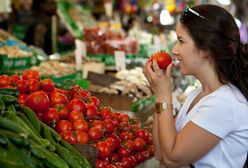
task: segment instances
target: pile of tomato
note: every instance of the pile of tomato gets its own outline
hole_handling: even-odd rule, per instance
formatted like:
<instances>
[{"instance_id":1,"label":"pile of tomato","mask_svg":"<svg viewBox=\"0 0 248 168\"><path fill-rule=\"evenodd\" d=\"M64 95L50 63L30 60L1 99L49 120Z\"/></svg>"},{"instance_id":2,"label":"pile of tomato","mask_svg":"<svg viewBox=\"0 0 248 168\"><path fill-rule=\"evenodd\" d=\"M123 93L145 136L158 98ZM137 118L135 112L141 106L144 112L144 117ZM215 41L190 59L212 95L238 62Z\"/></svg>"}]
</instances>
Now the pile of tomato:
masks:
<instances>
[{"instance_id":1,"label":"pile of tomato","mask_svg":"<svg viewBox=\"0 0 248 168\"><path fill-rule=\"evenodd\" d=\"M19 93L18 99L19 103L30 107L37 115L39 119L56 130L60 134L63 139L72 144L93 144L98 150L98 154L96 162L96 167L99 168L103 167L112 168L116 167L131 168L144 161L150 157L154 156L154 152L151 135L147 130L142 128L140 121L136 118L130 118L127 114L123 114L117 111L113 111L110 106L102 106L97 98L93 96L86 90L77 85L73 85L68 89L64 89L56 88L54 82L50 79L45 79L41 80L38 71L26 70L21 76L15 75L10 76L4 75L0 75L0 87L5 88L14 88L18 89Z\"/></svg>"}]
</instances>

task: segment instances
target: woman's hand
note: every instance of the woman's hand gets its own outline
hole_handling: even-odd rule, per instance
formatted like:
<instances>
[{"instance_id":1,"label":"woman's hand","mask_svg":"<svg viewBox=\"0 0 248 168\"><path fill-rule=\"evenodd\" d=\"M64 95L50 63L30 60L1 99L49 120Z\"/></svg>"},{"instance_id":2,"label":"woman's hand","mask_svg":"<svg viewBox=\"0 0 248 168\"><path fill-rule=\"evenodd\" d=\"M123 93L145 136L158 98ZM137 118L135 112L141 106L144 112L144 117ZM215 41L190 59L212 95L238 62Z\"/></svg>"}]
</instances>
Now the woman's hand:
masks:
<instances>
[{"instance_id":1,"label":"woman's hand","mask_svg":"<svg viewBox=\"0 0 248 168\"><path fill-rule=\"evenodd\" d=\"M158 65L156 60L150 61L148 61L143 70L143 72L150 85L151 89L152 89L157 99L157 102L163 102L172 103L172 88L171 75L171 71L173 66L173 62L167 67L166 71L161 70Z\"/></svg>"}]
</instances>

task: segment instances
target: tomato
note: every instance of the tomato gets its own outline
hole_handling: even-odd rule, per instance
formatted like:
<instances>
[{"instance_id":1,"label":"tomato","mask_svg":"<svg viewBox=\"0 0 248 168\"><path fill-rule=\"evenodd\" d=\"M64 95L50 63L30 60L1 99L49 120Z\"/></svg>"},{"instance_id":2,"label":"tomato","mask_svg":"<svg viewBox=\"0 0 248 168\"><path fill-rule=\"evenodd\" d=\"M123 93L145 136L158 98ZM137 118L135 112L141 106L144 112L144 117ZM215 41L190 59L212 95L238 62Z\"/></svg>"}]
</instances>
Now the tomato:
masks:
<instances>
[{"instance_id":1,"label":"tomato","mask_svg":"<svg viewBox=\"0 0 248 168\"><path fill-rule=\"evenodd\" d=\"M11 85L11 78L9 76L5 75L1 75L0 78L0 87L2 87L6 86Z\"/></svg>"},{"instance_id":2,"label":"tomato","mask_svg":"<svg viewBox=\"0 0 248 168\"><path fill-rule=\"evenodd\" d=\"M41 113L47 111L49 108L49 99L46 93L42 91L40 91L32 93L27 97L25 105L29 107L36 113Z\"/></svg>"},{"instance_id":3,"label":"tomato","mask_svg":"<svg viewBox=\"0 0 248 168\"><path fill-rule=\"evenodd\" d=\"M71 111L68 116L68 120L73 123L75 121L78 119L83 119L84 117L82 113L83 112L75 111Z\"/></svg>"},{"instance_id":4,"label":"tomato","mask_svg":"<svg viewBox=\"0 0 248 168\"><path fill-rule=\"evenodd\" d=\"M125 168L131 168L131 161L129 157L123 157L120 161L122 166Z\"/></svg>"},{"instance_id":5,"label":"tomato","mask_svg":"<svg viewBox=\"0 0 248 168\"><path fill-rule=\"evenodd\" d=\"M111 108L108 106L103 107L100 111L100 117L105 120L106 119L113 119L113 114L112 116Z\"/></svg>"},{"instance_id":6,"label":"tomato","mask_svg":"<svg viewBox=\"0 0 248 168\"><path fill-rule=\"evenodd\" d=\"M158 52L153 55L152 55L150 60L147 61L150 61L157 60L157 61L159 68L165 70L167 67L172 61L172 60L169 54L164 51L160 51Z\"/></svg>"},{"instance_id":7,"label":"tomato","mask_svg":"<svg viewBox=\"0 0 248 168\"><path fill-rule=\"evenodd\" d=\"M155 146L152 145L148 146L147 152L148 150L149 153L149 157L155 156L154 155L154 147Z\"/></svg>"},{"instance_id":8,"label":"tomato","mask_svg":"<svg viewBox=\"0 0 248 168\"><path fill-rule=\"evenodd\" d=\"M84 101L79 99L75 99L71 100L71 101L68 105L68 109L71 111L79 111L83 113L84 115L86 112L86 107Z\"/></svg>"},{"instance_id":9,"label":"tomato","mask_svg":"<svg viewBox=\"0 0 248 168\"><path fill-rule=\"evenodd\" d=\"M143 129L137 129L139 130L135 130L134 133L135 137L140 138L141 138L146 141L148 141L149 132L147 130Z\"/></svg>"},{"instance_id":10,"label":"tomato","mask_svg":"<svg viewBox=\"0 0 248 168\"><path fill-rule=\"evenodd\" d=\"M83 131L79 131L79 130L75 132L76 138L78 143L81 144L88 144L89 140L88 134Z\"/></svg>"},{"instance_id":11,"label":"tomato","mask_svg":"<svg viewBox=\"0 0 248 168\"><path fill-rule=\"evenodd\" d=\"M134 149L134 145L132 140L126 140L128 141L124 141L123 146L126 148L130 150L131 153Z\"/></svg>"},{"instance_id":12,"label":"tomato","mask_svg":"<svg viewBox=\"0 0 248 168\"><path fill-rule=\"evenodd\" d=\"M55 129L56 129L57 132L61 133L67 131L71 131L73 127L71 122L70 122L66 120L60 120L57 124Z\"/></svg>"},{"instance_id":13,"label":"tomato","mask_svg":"<svg viewBox=\"0 0 248 168\"><path fill-rule=\"evenodd\" d=\"M67 92L61 89L55 88L54 89L53 91L49 93L49 96L50 98L54 96L55 94L60 93L65 95L67 94L63 92Z\"/></svg>"},{"instance_id":14,"label":"tomato","mask_svg":"<svg viewBox=\"0 0 248 168\"><path fill-rule=\"evenodd\" d=\"M104 122L99 120L95 120L92 122L92 126L97 128L101 130L103 132L106 130L106 126Z\"/></svg>"},{"instance_id":15,"label":"tomato","mask_svg":"<svg viewBox=\"0 0 248 168\"><path fill-rule=\"evenodd\" d=\"M53 107L57 109L59 116L60 119L68 119L69 111L66 105L62 104L57 104Z\"/></svg>"},{"instance_id":16,"label":"tomato","mask_svg":"<svg viewBox=\"0 0 248 168\"><path fill-rule=\"evenodd\" d=\"M104 120L106 127L106 131L110 133L115 131L115 126L114 121L110 119L105 119L107 120Z\"/></svg>"},{"instance_id":17,"label":"tomato","mask_svg":"<svg viewBox=\"0 0 248 168\"><path fill-rule=\"evenodd\" d=\"M89 128L88 123L83 119L78 119L74 121L73 124L73 129L76 130L83 131L87 133Z\"/></svg>"},{"instance_id":18,"label":"tomato","mask_svg":"<svg viewBox=\"0 0 248 168\"><path fill-rule=\"evenodd\" d=\"M27 94L23 93L22 93L18 95L18 102L21 104L25 104L26 100L28 96Z\"/></svg>"},{"instance_id":19,"label":"tomato","mask_svg":"<svg viewBox=\"0 0 248 168\"><path fill-rule=\"evenodd\" d=\"M59 115L57 109L53 108L49 108L48 111L44 112L42 116L42 121L51 126L54 126L59 120Z\"/></svg>"},{"instance_id":20,"label":"tomato","mask_svg":"<svg viewBox=\"0 0 248 168\"><path fill-rule=\"evenodd\" d=\"M129 156L130 164L132 168L133 168L137 165L137 161L134 156Z\"/></svg>"},{"instance_id":21,"label":"tomato","mask_svg":"<svg viewBox=\"0 0 248 168\"><path fill-rule=\"evenodd\" d=\"M133 133L128 132L124 132L120 134L120 137L122 141L128 140L132 140L134 138L132 134Z\"/></svg>"},{"instance_id":22,"label":"tomato","mask_svg":"<svg viewBox=\"0 0 248 168\"><path fill-rule=\"evenodd\" d=\"M86 100L90 95L90 93L89 92L85 90L80 90L82 91L78 91L73 94L73 98L81 99L82 100Z\"/></svg>"},{"instance_id":23,"label":"tomato","mask_svg":"<svg viewBox=\"0 0 248 168\"><path fill-rule=\"evenodd\" d=\"M136 159L137 163L143 162L144 161L144 157L143 157L141 152L137 152L139 153L134 154L134 158Z\"/></svg>"},{"instance_id":24,"label":"tomato","mask_svg":"<svg viewBox=\"0 0 248 168\"><path fill-rule=\"evenodd\" d=\"M50 79L45 79L41 81L41 88L46 91L49 92L53 91L55 87L55 86L54 82Z\"/></svg>"},{"instance_id":25,"label":"tomato","mask_svg":"<svg viewBox=\"0 0 248 168\"><path fill-rule=\"evenodd\" d=\"M98 98L94 96L89 96L89 97L91 104L95 105L98 110L100 107L100 102Z\"/></svg>"},{"instance_id":26,"label":"tomato","mask_svg":"<svg viewBox=\"0 0 248 168\"><path fill-rule=\"evenodd\" d=\"M129 122L129 116L126 114L122 114L120 118L120 122Z\"/></svg>"},{"instance_id":27,"label":"tomato","mask_svg":"<svg viewBox=\"0 0 248 168\"><path fill-rule=\"evenodd\" d=\"M144 139L145 141L148 145L152 145L153 144L152 135L151 133L148 133L148 135L147 139Z\"/></svg>"},{"instance_id":28,"label":"tomato","mask_svg":"<svg viewBox=\"0 0 248 168\"><path fill-rule=\"evenodd\" d=\"M103 159L108 157L110 155L111 151L111 149L108 145L108 144L102 141L98 142L95 144L95 145L98 150L98 158L99 158Z\"/></svg>"},{"instance_id":29,"label":"tomato","mask_svg":"<svg viewBox=\"0 0 248 168\"><path fill-rule=\"evenodd\" d=\"M73 134L72 132L67 130L68 131L65 131L60 134L62 138L66 141L71 144L76 144L77 143L77 139L76 138Z\"/></svg>"},{"instance_id":30,"label":"tomato","mask_svg":"<svg viewBox=\"0 0 248 168\"><path fill-rule=\"evenodd\" d=\"M39 82L40 80L40 76L38 72L33 70L28 70L24 72L23 71L22 78L23 80L34 79L38 80Z\"/></svg>"},{"instance_id":31,"label":"tomato","mask_svg":"<svg viewBox=\"0 0 248 168\"><path fill-rule=\"evenodd\" d=\"M140 138L136 138L133 142L134 142L133 146L136 151L142 151L146 148L145 147L146 144L144 140Z\"/></svg>"},{"instance_id":32,"label":"tomato","mask_svg":"<svg viewBox=\"0 0 248 168\"><path fill-rule=\"evenodd\" d=\"M96 163L95 167L98 168L106 168L106 166L110 163L106 160L103 160L105 161L97 159L96 158Z\"/></svg>"},{"instance_id":33,"label":"tomato","mask_svg":"<svg viewBox=\"0 0 248 168\"><path fill-rule=\"evenodd\" d=\"M103 141L108 144L108 145L111 149L111 151L114 151L114 148L115 142L113 138L107 138Z\"/></svg>"},{"instance_id":34,"label":"tomato","mask_svg":"<svg viewBox=\"0 0 248 168\"><path fill-rule=\"evenodd\" d=\"M112 133L110 134L109 134L105 137L109 138L113 138L115 142L114 145L114 150L120 147L121 143L121 140L116 134Z\"/></svg>"},{"instance_id":35,"label":"tomato","mask_svg":"<svg viewBox=\"0 0 248 168\"><path fill-rule=\"evenodd\" d=\"M103 135L101 130L97 128L93 127L89 129L88 133L90 140L94 140L93 141L101 139Z\"/></svg>"},{"instance_id":36,"label":"tomato","mask_svg":"<svg viewBox=\"0 0 248 168\"><path fill-rule=\"evenodd\" d=\"M120 124L116 126L118 126L118 129L120 133L125 132L129 132L132 128L132 127L129 122L120 122L122 123L118 123Z\"/></svg>"},{"instance_id":37,"label":"tomato","mask_svg":"<svg viewBox=\"0 0 248 168\"><path fill-rule=\"evenodd\" d=\"M86 106L86 110L87 108L85 115L86 117L97 116L99 115L99 111L98 113L97 108L95 105L87 103Z\"/></svg>"},{"instance_id":38,"label":"tomato","mask_svg":"<svg viewBox=\"0 0 248 168\"><path fill-rule=\"evenodd\" d=\"M66 104L67 102L67 98L64 94L60 93L56 93L52 95L50 95L50 105L53 107L58 104Z\"/></svg>"},{"instance_id":39,"label":"tomato","mask_svg":"<svg viewBox=\"0 0 248 168\"><path fill-rule=\"evenodd\" d=\"M149 152L147 151L142 151L141 154L143 158L143 160L145 160L149 158Z\"/></svg>"},{"instance_id":40,"label":"tomato","mask_svg":"<svg viewBox=\"0 0 248 168\"><path fill-rule=\"evenodd\" d=\"M117 167L112 164L109 164L105 167L108 168L115 168Z\"/></svg>"},{"instance_id":41,"label":"tomato","mask_svg":"<svg viewBox=\"0 0 248 168\"><path fill-rule=\"evenodd\" d=\"M10 76L12 85L16 83L17 80L20 80L20 77L16 74L14 74Z\"/></svg>"},{"instance_id":42,"label":"tomato","mask_svg":"<svg viewBox=\"0 0 248 168\"><path fill-rule=\"evenodd\" d=\"M124 157L128 157L131 153L131 151L130 150L125 148L126 147L121 147L117 150L119 151L117 152L119 156L123 158Z\"/></svg>"},{"instance_id":43,"label":"tomato","mask_svg":"<svg viewBox=\"0 0 248 168\"><path fill-rule=\"evenodd\" d=\"M40 82L38 80L34 79L29 79L25 82L27 82L27 85L29 89L29 93L32 93L40 90Z\"/></svg>"},{"instance_id":44,"label":"tomato","mask_svg":"<svg viewBox=\"0 0 248 168\"><path fill-rule=\"evenodd\" d=\"M111 163L115 163L119 161L120 160L119 155L115 153L111 153L109 157Z\"/></svg>"},{"instance_id":45,"label":"tomato","mask_svg":"<svg viewBox=\"0 0 248 168\"><path fill-rule=\"evenodd\" d=\"M16 82L16 86L19 92L22 93L27 93L28 91L28 86L26 81L22 80L17 80Z\"/></svg>"}]
</instances>

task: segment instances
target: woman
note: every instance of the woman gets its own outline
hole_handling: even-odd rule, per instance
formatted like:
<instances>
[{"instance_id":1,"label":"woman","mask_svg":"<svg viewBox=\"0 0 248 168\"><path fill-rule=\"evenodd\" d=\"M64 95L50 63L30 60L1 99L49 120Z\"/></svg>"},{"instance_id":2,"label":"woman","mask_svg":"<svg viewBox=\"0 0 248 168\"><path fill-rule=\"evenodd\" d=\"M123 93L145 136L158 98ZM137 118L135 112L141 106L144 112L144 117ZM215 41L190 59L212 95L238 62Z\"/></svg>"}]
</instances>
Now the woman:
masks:
<instances>
[{"instance_id":1,"label":"woman","mask_svg":"<svg viewBox=\"0 0 248 168\"><path fill-rule=\"evenodd\" d=\"M164 166L170 168L186 166L201 168L241 168L244 166L248 150L248 54L248 45L240 43L240 39L239 30L232 16L224 9L220 7L212 5L201 5L193 8L186 7L176 28L177 36L178 40L172 51L173 54L179 62L180 72L185 75L194 75L201 83L202 87L195 90L188 96L178 115L174 121L172 109L172 85L170 79L173 63L168 66L165 72L160 70L156 61L148 62L144 68L144 73L157 99L156 107L158 107L154 113L153 134L153 139L155 150L155 157L159 160L163 162Z\"/></svg>"}]
</instances>

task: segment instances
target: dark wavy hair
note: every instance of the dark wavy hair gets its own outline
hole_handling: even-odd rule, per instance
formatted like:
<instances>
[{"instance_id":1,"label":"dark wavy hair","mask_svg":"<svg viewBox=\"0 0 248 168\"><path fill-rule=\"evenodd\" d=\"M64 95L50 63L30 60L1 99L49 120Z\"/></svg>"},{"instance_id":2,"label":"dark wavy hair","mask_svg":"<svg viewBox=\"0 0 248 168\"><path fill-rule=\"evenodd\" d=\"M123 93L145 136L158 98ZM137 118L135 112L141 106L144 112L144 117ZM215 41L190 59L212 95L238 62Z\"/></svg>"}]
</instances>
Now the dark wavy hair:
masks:
<instances>
[{"instance_id":1,"label":"dark wavy hair","mask_svg":"<svg viewBox=\"0 0 248 168\"><path fill-rule=\"evenodd\" d=\"M182 13L180 20L192 38L197 48L201 49L201 50L210 52L212 57L219 80L223 83L227 83L229 82L236 86L243 94L248 101L248 44L242 44L240 40L240 35L239 30L232 15L226 10L218 6L212 5L200 5L192 8L196 12L203 16L203 17L197 15L191 12L187 11Z\"/></svg>"}]
</instances>

